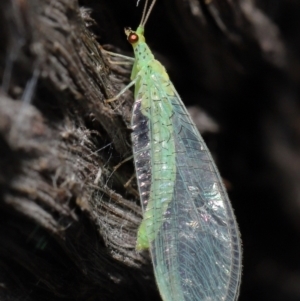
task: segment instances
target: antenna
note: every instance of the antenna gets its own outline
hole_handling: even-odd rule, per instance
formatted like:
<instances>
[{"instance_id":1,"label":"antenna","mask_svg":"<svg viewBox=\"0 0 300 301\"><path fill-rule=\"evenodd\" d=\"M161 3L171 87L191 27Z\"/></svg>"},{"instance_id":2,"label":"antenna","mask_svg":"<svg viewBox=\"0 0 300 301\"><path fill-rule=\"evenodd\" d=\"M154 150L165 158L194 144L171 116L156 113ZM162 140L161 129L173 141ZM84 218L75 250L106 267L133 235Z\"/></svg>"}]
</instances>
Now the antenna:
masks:
<instances>
[{"instance_id":1,"label":"antenna","mask_svg":"<svg viewBox=\"0 0 300 301\"><path fill-rule=\"evenodd\" d=\"M140 24L143 28L144 27L147 21L154 6L156 2L156 0L153 0L147 11L148 0L146 0L145 3L143 11L142 18Z\"/></svg>"},{"instance_id":2,"label":"antenna","mask_svg":"<svg viewBox=\"0 0 300 301\"><path fill-rule=\"evenodd\" d=\"M142 17L140 23L140 25L143 25L143 23L146 13L146 9L148 4L148 0L146 0L145 3L143 10Z\"/></svg>"}]
</instances>

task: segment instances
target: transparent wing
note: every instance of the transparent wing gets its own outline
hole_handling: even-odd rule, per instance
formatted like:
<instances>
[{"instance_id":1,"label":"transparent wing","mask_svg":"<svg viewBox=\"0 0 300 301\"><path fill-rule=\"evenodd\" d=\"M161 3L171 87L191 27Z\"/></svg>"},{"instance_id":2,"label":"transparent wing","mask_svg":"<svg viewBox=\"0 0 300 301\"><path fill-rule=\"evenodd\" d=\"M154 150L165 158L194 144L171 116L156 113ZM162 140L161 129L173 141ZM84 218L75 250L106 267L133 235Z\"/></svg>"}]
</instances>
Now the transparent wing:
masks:
<instances>
[{"instance_id":1,"label":"transparent wing","mask_svg":"<svg viewBox=\"0 0 300 301\"><path fill-rule=\"evenodd\" d=\"M149 240L156 280L164 301L233 301L237 299L241 274L241 249L239 233L232 208L219 174L208 149L191 119L186 109L172 84L166 81L158 74L152 73L150 82L145 76L146 85L138 85L143 93L139 95L134 108L132 123L134 128L133 137L133 142L139 186L145 217L149 206L152 213L147 215L148 222L147 233ZM166 167L171 171L167 181L173 182L172 193L165 194L159 180L152 174L158 174L159 168L159 159L162 167L173 161L177 168ZM166 148L171 149L173 160L164 157L170 153L158 151ZM160 126L162 133L154 133ZM156 162L153 158L153 154L158 154ZM158 95L159 100L153 99L153 95ZM169 120L165 120L161 116L169 116ZM158 225L153 231L152 223ZM166 195L170 197L166 202ZM162 140L168 137L167 142Z\"/></svg>"}]
</instances>

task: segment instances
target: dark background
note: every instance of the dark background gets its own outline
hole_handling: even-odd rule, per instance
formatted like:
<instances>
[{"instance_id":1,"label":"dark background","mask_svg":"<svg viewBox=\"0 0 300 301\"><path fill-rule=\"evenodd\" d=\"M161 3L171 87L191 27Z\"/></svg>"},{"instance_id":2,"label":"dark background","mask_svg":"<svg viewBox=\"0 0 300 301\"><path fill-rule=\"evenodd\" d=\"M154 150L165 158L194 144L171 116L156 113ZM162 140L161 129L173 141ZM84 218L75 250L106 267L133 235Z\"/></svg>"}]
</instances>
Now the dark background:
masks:
<instances>
[{"instance_id":1,"label":"dark background","mask_svg":"<svg viewBox=\"0 0 300 301\"><path fill-rule=\"evenodd\" d=\"M136 230L141 220L139 202L135 181L125 190L124 185L134 172L132 162L128 162L113 174L113 166L130 155L129 120L133 100L129 92L123 104L104 105L104 100L116 94L128 82L129 72L111 67L100 53L98 43L126 55L132 55L132 50L125 37L123 28L128 26L135 29L140 22L143 0L136 9L136 0L82 0L78 2L74 0L2 0L0 4L0 72L2 80L0 99L0 299L6 301L91 300L112 301L159 300L148 255L135 253ZM146 26L146 39L155 55L165 66L184 103L195 110L195 119L215 159L226 185L239 226L243 243L243 273L239 301L300 301L300 113L299 94L300 72L300 3L295 0L252 1L240 0L158 0ZM95 183L95 176L102 171L99 182ZM204 111L214 122L202 117Z\"/></svg>"}]
</instances>

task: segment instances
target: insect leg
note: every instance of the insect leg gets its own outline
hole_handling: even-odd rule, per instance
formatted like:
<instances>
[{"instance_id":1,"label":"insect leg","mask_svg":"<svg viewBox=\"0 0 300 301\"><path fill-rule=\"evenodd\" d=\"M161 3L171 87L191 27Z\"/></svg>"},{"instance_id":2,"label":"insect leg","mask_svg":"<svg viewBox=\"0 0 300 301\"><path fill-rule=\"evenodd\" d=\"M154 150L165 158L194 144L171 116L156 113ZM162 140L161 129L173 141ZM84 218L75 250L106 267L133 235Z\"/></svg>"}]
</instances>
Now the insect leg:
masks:
<instances>
[{"instance_id":1,"label":"insect leg","mask_svg":"<svg viewBox=\"0 0 300 301\"><path fill-rule=\"evenodd\" d=\"M135 58L131 57L116 53L112 52L102 49L101 50L101 51L109 56L119 57L125 60L126 62L126 60L131 62L132 64L135 60Z\"/></svg>"},{"instance_id":2,"label":"insect leg","mask_svg":"<svg viewBox=\"0 0 300 301\"><path fill-rule=\"evenodd\" d=\"M132 181L136 176L135 172L131 177L124 185L125 188L127 188Z\"/></svg>"},{"instance_id":3,"label":"insect leg","mask_svg":"<svg viewBox=\"0 0 300 301\"><path fill-rule=\"evenodd\" d=\"M114 173L118 168L126 162L134 158L132 157L134 156L129 156L131 157L128 157L115 166L113 168Z\"/></svg>"},{"instance_id":4,"label":"insect leg","mask_svg":"<svg viewBox=\"0 0 300 301\"><path fill-rule=\"evenodd\" d=\"M112 98L106 100L105 103L107 103L112 102L116 100L125 92L136 83L137 79L137 77L132 81L125 87L115 96Z\"/></svg>"}]
</instances>

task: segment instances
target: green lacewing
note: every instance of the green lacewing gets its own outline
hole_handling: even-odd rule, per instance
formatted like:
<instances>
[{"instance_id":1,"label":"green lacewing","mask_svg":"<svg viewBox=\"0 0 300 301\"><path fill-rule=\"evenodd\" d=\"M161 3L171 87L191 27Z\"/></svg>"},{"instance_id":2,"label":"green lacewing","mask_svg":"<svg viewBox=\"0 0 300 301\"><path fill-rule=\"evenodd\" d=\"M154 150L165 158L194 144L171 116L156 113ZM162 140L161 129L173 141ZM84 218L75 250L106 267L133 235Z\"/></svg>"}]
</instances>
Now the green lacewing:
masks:
<instances>
[{"instance_id":1,"label":"green lacewing","mask_svg":"<svg viewBox=\"0 0 300 301\"><path fill-rule=\"evenodd\" d=\"M136 250L150 249L156 280L163 301L234 301L238 298L241 275L241 240L234 214L220 175L209 151L171 81L164 67L155 58L145 41L144 28L156 0L153 0L147 11L148 0L146 1L141 22L136 31L126 28L125 33L134 51L135 59L131 75L132 82L113 99L118 97L128 88L135 85L134 97L135 101L132 116L132 141L135 166L143 213L143 220L138 230Z\"/></svg>"}]
</instances>

